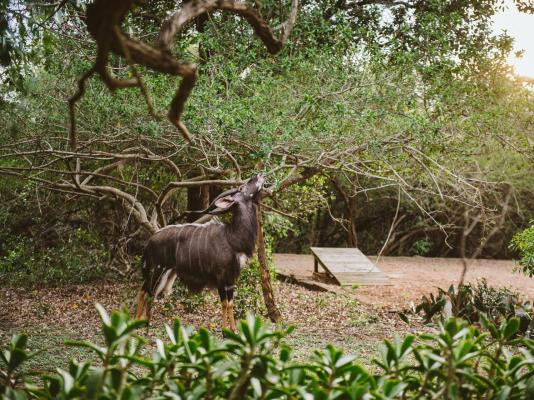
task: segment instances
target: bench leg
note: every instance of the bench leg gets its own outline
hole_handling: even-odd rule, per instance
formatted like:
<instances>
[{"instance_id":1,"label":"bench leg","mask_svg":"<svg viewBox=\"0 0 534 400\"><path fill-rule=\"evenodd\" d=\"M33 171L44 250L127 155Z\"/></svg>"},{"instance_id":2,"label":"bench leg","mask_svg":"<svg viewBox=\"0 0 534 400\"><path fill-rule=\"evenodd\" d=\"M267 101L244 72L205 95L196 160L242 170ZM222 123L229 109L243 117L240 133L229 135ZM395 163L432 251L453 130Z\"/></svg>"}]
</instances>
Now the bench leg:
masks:
<instances>
[{"instance_id":1,"label":"bench leg","mask_svg":"<svg viewBox=\"0 0 534 400\"><path fill-rule=\"evenodd\" d=\"M314 257L314 272L317 273L318 273L318 261L316 257Z\"/></svg>"}]
</instances>

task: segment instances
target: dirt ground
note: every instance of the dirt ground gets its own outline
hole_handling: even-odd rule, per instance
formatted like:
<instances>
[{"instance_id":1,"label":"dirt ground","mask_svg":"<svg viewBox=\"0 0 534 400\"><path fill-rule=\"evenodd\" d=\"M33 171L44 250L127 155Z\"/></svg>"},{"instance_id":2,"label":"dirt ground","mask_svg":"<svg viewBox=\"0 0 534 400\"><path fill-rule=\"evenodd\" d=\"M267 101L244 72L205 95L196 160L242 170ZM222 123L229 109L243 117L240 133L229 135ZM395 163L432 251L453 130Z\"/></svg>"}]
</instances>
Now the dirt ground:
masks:
<instances>
[{"instance_id":1,"label":"dirt ground","mask_svg":"<svg viewBox=\"0 0 534 400\"><path fill-rule=\"evenodd\" d=\"M314 349L320 349L331 343L356 356L364 364L372 367L371 358L378 356L377 349L383 339L429 330L415 319L409 326L401 321L396 312L401 309L410 301L418 301L422 295L435 290L435 286L446 287L458 281L461 270L460 260L399 257L385 257L378 261L378 267L391 278L391 286L366 286L340 289L336 293L312 291L294 284L279 282L275 285L275 296L284 320L278 328L293 324L296 328L286 341L294 347L295 358L308 358ZM109 310L124 306L132 310L138 283L95 282L86 284L51 288L30 289L5 287L0 291L0 343L5 343L14 332L27 331L30 335L30 348L47 350L30 363L31 370L53 371L57 367L64 367L70 358L88 358L88 354L64 345L65 339L87 339L99 342L100 321L94 307L96 301ZM220 307L216 293L210 293L203 302L193 306L176 297L161 301L156 306L150 330L141 332L152 343L155 336L164 337L163 323L169 323L175 318L179 318L183 324L195 327L205 326L214 334L220 337ZM470 266L467 278L471 281L484 276L491 285L511 287L534 299L534 282L523 276L512 273L513 263L508 261L478 260ZM275 255L275 264L290 264L309 274L313 269L312 256L292 255Z\"/></svg>"},{"instance_id":2,"label":"dirt ground","mask_svg":"<svg viewBox=\"0 0 534 400\"><path fill-rule=\"evenodd\" d=\"M85 359L93 357L80 349L64 346L66 339L89 340L97 343L101 342L100 322L94 306L97 301L109 311L124 306L132 310L137 284L107 283L88 284L30 290L15 288L4 288L0 293L0 344L7 342L13 333L28 332L30 350L47 350L29 363L30 371L54 371L56 367L65 368L70 358ZM278 281L275 285L275 296L284 320L276 327L281 329L290 325L296 328L286 340L294 349L294 358L299 359L307 358L317 349L325 348L327 344L333 344L355 355L370 366L372 357L377 356L378 347L384 338L393 338L395 334L402 336L409 332L419 332L423 327L419 324L408 326L398 318L396 313L373 308L359 303L350 292L337 294L326 292L311 291L300 286ZM204 302L195 305L193 309L180 299L170 297L156 304L150 330L140 330L141 335L148 339L149 346L153 346L155 337L165 338L164 323L170 324L177 317L183 324L194 328L205 327L220 339L220 307L218 297L215 293L208 292Z\"/></svg>"},{"instance_id":3,"label":"dirt ground","mask_svg":"<svg viewBox=\"0 0 534 400\"><path fill-rule=\"evenodd\" d=\"M391 285L385 286L362 286L356 289L354 293L358 300L366 304L391 309L402 309L411 301L417 302L422 296L432 291L436 292L437 287L447 288L451 285L459 282L463 268L462 259L446 258L402 257L382 257L377 261L376 257L370 256L371 261L390 278ZM485 278L490 286L503 287L509 287L523 294L527 299L534 300L534 280L518 273L513 272L515 262L508 260L474 260L469 262L465 282L475 282L481 278ZM313 269L313 256L309 255L281 254L275 254L275 264L280 268L290 269L298 275L303 276L311 276Z\"/></svg>"}]
</instances>

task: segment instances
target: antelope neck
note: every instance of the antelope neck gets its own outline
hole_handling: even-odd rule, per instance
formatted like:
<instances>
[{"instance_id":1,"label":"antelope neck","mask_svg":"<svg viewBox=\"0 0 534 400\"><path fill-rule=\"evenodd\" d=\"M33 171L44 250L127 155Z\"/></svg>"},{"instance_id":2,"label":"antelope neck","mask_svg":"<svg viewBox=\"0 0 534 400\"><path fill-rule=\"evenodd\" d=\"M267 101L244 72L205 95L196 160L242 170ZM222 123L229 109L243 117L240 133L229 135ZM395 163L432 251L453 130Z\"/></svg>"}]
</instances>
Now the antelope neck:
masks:
<instances>
[{"instance_id":1,"label":"antelope neck","mask_svg":"<svg viewBox=\"0 0 534 400\"><path fill-rule=\"evenodd\" d=\"M226 225L226 229L228 241L234 251L244 253L249 257L251 257L255 246L257 234L257 219L256 221L257 205L250 203L245 205L240 204L233 210L232 222Z\"/></svg>"}]
</instances>

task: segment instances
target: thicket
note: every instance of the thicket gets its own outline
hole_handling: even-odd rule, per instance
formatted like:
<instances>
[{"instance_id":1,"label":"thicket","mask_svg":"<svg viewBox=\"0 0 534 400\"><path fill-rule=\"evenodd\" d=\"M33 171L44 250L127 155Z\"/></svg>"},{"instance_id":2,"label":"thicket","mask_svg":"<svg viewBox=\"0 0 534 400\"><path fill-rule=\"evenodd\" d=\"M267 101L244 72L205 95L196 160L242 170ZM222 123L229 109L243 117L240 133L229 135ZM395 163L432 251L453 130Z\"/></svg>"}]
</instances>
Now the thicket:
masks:
<instances>
[{"instance_id":1,"label":"thicket","mask_svg":"<svg viewBox=\"0 0 534 400\"><path fill-rule=\"evenodd\" d=\"M462 284L458 286L451 285L448 289L438 288L438 294L424 295L419 303L399 314L406 323L410 323L408 315L420 315L426 323L444 320L451 317L461 318L472 324L479 324L482 319L487 319L496 325L500 324L512 318L517 318L520 322L517 334L534 338L534 311L531 301L525 300L520 293L505 287L498 288L488 285L486 280L483 278L475 283Z\"/></svg>"},{"instance_id":2,"label":"thicket","mask_svg":"<svg viewBox=\"0 0 534 400\"><path fill-rule=\"evenodd\" d=\"M510 247L518 252L520 256L518 263L518 268L521 272L530 277L534 277L534 225L531 226L522 231L515 234L510 245ZM531 220L531 224L533 223Z\"/></svg>"},{"instance_id":3,"label":"thicket","mask_svg":"<svg viewBox=\"0 0 534 400\"><path fill-rule=\"evenodd\" d=\"M391 341L385 340L378 358L374 360L377 369L371 371L354 362L354 357L332 346L319 350L307 361L297 363L291 359L291 348L283 343L283 339L292 330L272 331L257 318L250 317L240 322L237 333L226 331L227 339L221 343L204 329L194 332L175 321L166 328L167 338L155 340L156 350L146 351L146 340L139 334L145 321L131 320L125 311L116 311L109 316L102 307L96 306L102 319L102 344L72 340L66 345L86 348L97 355L99 362L71 360L68 370L59 369L56 375L40 376L24 370L24 362L35 354L27 351L27 335L16 335L0 354L0 392L3 399L139 399L143 398L202 399L402 399L410 398L425 399L530 399L534 397L534 340L516 337L520 320L512 318L497 326L482 316L481 321L483 331L459 319L447 319L433 334L411 335Z\"/></svg>"},{"instance_id":4,"label":"thicket","mask_svg":"<svg viewBox=\"0 0 534 400\"><path fill-rule=\"evenodd\" d=\"M12 22L0 25L5 40L1 42L0 135L0 203L0 272L2 281L58 283L114 274L131 275L147 234L141 226L163 226L188 210L195 191L179 187L160 197L170 183L186 183L200 178L212 181L238 181L258 171L266 172L271 195L264 200L263 216L277 252L307 252L310 245L359 246L366 254L461 256L462 231L476 221L467 239L467 256L498 226L485 245L482 257L510 257L509 240L533 218L532 147L530 140L534 99L528 82L512 74L504 61L512 48L511 37L491 33L491 19L501 2L413 2L387 7L377 1L354 7L344 2L311 2L300 7L294 31L279 56L269 57L243 20L217 12L188 26L172 49L177 58L199 63L199 78L182 117L197 140L189 145L165 118L153 118L136 88L110 93L98 78L90 80L77 112L79 156L86 189L78 189L72 178L72 158L68 153L68 113L66 100L75 92L77 78L90 67L96 50L83 22L86 2L65 2L60 9L19 0L0 1L3 18ZM156 40L157 30L175 3L154 0L134 9L122 28L146 41ZM138 67L157 113L166 113L178 80ZM288 16L278 2L263 1L257 7L274 26ZM122 79L134 74L125 59L113 56L110 61L114 75ZM137 218L141 207L149 220L143 225ZM119 190L131 197L118 197L108 188ZM213 183L208 191L222 190Z\"/></svg>"}]
</instances>

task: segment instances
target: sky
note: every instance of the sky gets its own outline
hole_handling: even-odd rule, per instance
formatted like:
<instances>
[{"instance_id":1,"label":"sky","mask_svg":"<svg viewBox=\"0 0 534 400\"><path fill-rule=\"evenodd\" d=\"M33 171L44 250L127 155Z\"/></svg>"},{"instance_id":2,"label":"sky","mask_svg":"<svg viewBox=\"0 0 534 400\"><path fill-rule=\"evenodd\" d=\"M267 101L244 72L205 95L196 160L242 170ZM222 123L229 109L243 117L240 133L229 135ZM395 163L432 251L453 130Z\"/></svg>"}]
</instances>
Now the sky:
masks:
<instances>
[{"instance_id":1,"label":"sky","mask_svg":"<svg viewBox=\"0 0 534 400\"><path fill-rule=\"evenodd\" d=\"M494 29L497 34L505 30L509 35L514 38L514 51L524 50L525 52L522 58L518 58L512 53L509 58L508 62L515 67L517 74L529 77L534 79L534 14L519 13L512 0L506 0L506 9L494 17Z\"/></svg>"}]
</instances>

